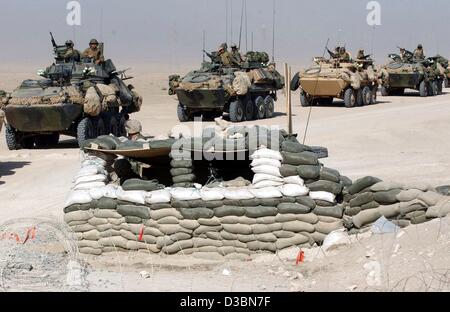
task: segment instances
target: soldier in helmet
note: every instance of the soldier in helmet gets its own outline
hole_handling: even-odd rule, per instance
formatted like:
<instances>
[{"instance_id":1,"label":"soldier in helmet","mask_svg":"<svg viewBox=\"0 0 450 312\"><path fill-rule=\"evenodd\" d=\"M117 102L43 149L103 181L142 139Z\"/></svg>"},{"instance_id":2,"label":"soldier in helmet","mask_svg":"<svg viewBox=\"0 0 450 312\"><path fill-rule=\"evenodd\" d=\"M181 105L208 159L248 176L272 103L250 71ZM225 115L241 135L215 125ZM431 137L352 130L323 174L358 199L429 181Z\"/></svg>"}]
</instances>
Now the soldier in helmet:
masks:
<instances>
[{"instance_id":1,"label":"soldier in helmet","mask_svg":"<svg viewBox=\"0 0 450 312\"><path fill-rule=\"evenodd\" d=\"M235 63L231 54L228 50L228 47L226 43L224 43L220 45L218 50L217 53L223 66L228 67L235 65Z\"/></svg>"},{"instance_id":2,"label":"soldier in helmet","mask_svg":"<svg viewBox=\"0 0 450 312\"><path fill-rule=\"evenodd\" d=\"M347 52L345 47L340 47L339 53L339 57L341 62L347 62L351 61L351 57L349 53Z\"/></svg>"},{"instance_id":3,"label":"soldier in helmet","mask_svg":"<svg viewBox=\"0 0 450 312\"><path fill-rule=\"evenodd\" d=\"M127 133L128 139L135 141L142 139L147 139L141 134L142 130L142 126L141 123L137 120L135 120L129 119L125 124L125 128Z\"/></svg>"},{"instance_id":4,"label":"soldier in helmet","mask_svg":"<svg viewBox=\"0 0 450 312\"><path fill-rule=\"evenodd\" d=\"M99 48L99 43L96 39L92 39L89 43L89 48L86 49L82 54L82 58L88 58L93 59L96 64L100 64L100 63L104 62L104 58L102 54L102 52Z\"/></svg>"},{"instance_id":5,"label":"soldier in helmet","mask_svg":"<svg viewBox=\"0 0 450 312\"><path fill-rule=\"evenodd\" d=\"M365 50L363 49L362 49L358 50L358 51L356 59L359 60L364 60L366 58L365 55Z\"/></svg>"},{"instance_id":6,"label":"soldier in helmet","mask_svg":"<svg viewBox=\"0 0 450 312\"><path fill-rule=\"evenodd\" d=\"M413 56L415 60L424 60L425 58L424 52L422 44L419 44L416 49L415 48L414 54Z\"/></svg>"},{"instance_id":7,"label":"soldier in helmet","mask_svg":"<svg viewBox=\"0 0 450 312\"><path fill-rule=\"evenodd\" d=\"M235 62L235 63L240 64L243 62L242 56L239 50L239 49L236 44L232 44L231 47L231 54Z\"/></svg>"},{"instance_id":8,"label":"soldier in helmet","mask_svg":"<svg viewBox=\"0 0 450 312\"><path fill-rule=\"evenodd\" d=\"M80 60L80 53L78 50L74 49L74 44L72 40L68 40L65 42L66 50L66 51L63 56L65 62L79 62Z\"/></svg>"}]
</instances>

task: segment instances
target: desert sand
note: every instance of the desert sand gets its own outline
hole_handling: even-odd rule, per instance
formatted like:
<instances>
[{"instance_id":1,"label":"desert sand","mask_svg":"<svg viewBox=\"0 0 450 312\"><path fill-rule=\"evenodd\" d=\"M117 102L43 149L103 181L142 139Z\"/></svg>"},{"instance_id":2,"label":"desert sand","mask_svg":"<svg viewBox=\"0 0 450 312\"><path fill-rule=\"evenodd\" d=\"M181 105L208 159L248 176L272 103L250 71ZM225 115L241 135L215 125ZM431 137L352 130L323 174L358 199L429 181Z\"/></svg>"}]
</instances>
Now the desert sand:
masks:
<instances>
[{"instance_id":1,"label":"desert sand","mask_svg":"<svg viewBox=\"0 0 450 312\"><path fill-rule=\"evenodd\" d=\"M382 179L403 182L424 182L437 186L450 184L450 144L448 138L450 131L450 90L446 89L443 96L420 98L415 90L402 97L378 97L379 104L347 110L339 100L333 106L306 108L300 106L298 92L292 94L294 129L302 142L309 113L310 121L305 144L328 147L330 157L323 160L325 165L336 169L353 179L371 174ZM0 224L10 219L43 216L62 220L64 200L70 189L72 179L79 166L79 152L74 138L62 137L59 145L55 148L44 150L30 150L8 151L2 130L0 142ZM142 122L145 134L153 135L168 134L178 122L176 114L176 98L167 95L167 76L173 72L153 71L155 67L142 67L137 70L131 70L129 74L135 77L132 82L144 99L143 109L132 117ZM217 285L210 273L221 274L223 263L215 264L213 270L204 265L193 278L195 267L191 268L187 259L181 269L158 267L162 277L159 282L140 290L209 290L208 284ZM218 290L279 290L292 290L292 274L269 274L254 283L237 283L234 287ZM36 71L11 66L0 71L0 88L11 92L23 79L34 78L27 73ZM284 96L280 91L276 109L276 118L251 123L263 125L278 125L284 129L287 124ZM176 283L171 286L166 283L172 279L181 280L187 277L194 280L200 279L201 283L189 289L180 289ZM93 264L93 279L103 279L100 287L95 283L94 290L102 289L106 284L102 265L94 266L102 261L97 259ZM249 277L267 273L267 264L252 263ZM331 266L327 263L319 267L330 271L330 279L339 269L338 264ZM125 275L125 279L139 278L140 265L132 267L130 275ZM235 273L246 274L246 263L236 264ZM307 289L330 290L335 288L329 286L313 287ZM351 274L353 268L344 265L340 268ZM365 289L364 285L358 285L357 290ZM310 267L310 274L315 274L315 269ZM348 285L341 285L339 289L344 290ZM445 248L449 249L448 239ZM443 263L436 257L439 264Z\"/></svg>"}]
</instances>

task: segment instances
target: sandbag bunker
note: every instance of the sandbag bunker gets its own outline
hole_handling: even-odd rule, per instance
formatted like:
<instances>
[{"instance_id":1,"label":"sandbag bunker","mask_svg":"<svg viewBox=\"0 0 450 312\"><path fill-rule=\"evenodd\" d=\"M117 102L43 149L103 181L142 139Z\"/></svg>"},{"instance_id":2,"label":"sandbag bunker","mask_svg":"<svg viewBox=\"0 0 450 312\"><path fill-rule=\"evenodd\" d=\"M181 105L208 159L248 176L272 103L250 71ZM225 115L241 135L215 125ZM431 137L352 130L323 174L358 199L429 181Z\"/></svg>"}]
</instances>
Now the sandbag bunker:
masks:
<instances>
[{"instance_id":1,"label":"sandbag bunker","mask_svg":"<svg viewBox=\"0 0 450 312\"><path fill-rule=\"evenodd\" d=\"M184 159L177 159L173 148L168 156L165 176L172 180L169 186L159 180L152 180L155 176L117 178L113 154L122 155L120 150L113 151L99 148L101 140L88 143L95 149L89 148L84 151L80 170L74 179L74 185L64 208L64 220L74 232L82 253L99 255L104 252L138 250L154 253L175 254L190 254L198 252L212 252L227 256L236 256L262 252L275 252L293 246L304 248L322 244L326 236L334 230L345 229L352 233L363 232L382 216L401 227L424 222L447 215L450 211L450 197L439 193L433 188L424 184L409 185L385 182L373 177L365 177L354 182L333 169L325 167L320 161L320 156L314 148L300 144L295 137L279 131L279 142L260 143L255 150L248 150L248 158L243 160L249 173L230 179L230 173L242 171L225 165L222 169L217 162L185 158L195 153L184 153ZM214 139L234 140L246 139L249 129L240 127L239 136L235 130L215 131ZM150 143L138 142L124 144L145 144L148 152L152 150L149 145L165 147L162 141ZM206 166L209 173L202 177L203 168L197 171L197 166ZM179 147L179 139L164 142ZM215 145L208 145L208 152L218 151ZM221 180L221 172L228 173L227 179ZM222 165L229 163L224 159ZM141 148L136 154L143 153ZM199 182L206 179L206 183Z\"/></svg>"}]
</instances>

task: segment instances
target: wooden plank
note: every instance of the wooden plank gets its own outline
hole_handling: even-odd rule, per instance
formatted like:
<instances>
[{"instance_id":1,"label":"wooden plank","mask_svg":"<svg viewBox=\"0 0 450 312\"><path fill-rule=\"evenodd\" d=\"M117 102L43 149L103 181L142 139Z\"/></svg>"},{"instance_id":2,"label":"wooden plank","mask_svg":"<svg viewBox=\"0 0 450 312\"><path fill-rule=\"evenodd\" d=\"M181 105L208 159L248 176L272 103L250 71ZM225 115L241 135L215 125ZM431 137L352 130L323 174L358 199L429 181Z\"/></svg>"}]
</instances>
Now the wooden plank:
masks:
<instances>
[{"instance_id":1,"label":"wooden plank","mask_svg":"<svg viewBox=\"0 0 450 312\"><path fill-rule=\"evenodd\" d=\"M151 158L163 156L167 156L170 154L171 150L170 148L148 149L144 149L122 150L107 150L91 148L86 148L86 150L89 150L98 152L102 153L115 155L127 157L141 159L147 158Z\"/></svg>"}]
</instances>

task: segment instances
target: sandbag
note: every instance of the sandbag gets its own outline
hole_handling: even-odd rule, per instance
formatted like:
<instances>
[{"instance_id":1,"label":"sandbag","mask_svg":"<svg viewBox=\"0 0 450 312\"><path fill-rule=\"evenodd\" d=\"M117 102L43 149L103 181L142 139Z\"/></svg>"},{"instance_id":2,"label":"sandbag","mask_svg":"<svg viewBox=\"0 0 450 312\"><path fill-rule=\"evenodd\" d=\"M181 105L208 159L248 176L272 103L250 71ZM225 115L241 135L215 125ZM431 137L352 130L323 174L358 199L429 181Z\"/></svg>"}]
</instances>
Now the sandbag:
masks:
<instances>
[{"instance_id":1,"label":"sandbag","mask_svg":"<svg viewBox=\"0 0 450 312\"><path fill-rule=\"evenodd\" d=\"M225 231L233 234L237 234L248 235L252 234L252 229L250 225L238 224L223 224L223 227Z\"/></svg>"},{"instance_id":2,"label":"sandbag","mask_svg":"<svg viewBox=\"0 0 450 312\"><path fill-rule=\"evenodd\" d=\"M221 218L221 217L232 216L243 216L245 213L245 211L243 207L229 206L225 206L217 208L216 207L213 211L215 216Z\"/></svg>"},{"instance_id":3,"label":"sandbag","mask_svg":"<svg viewBox=\"0 0 450 312\"><path fill-rule=\"evenodd\" d=\"M270 149L265 148L261 148L253 153L250 157L250 159L254 160L255 159L262 159L260 158L279 160L277 161L282 161L283 159L282 155L278 152Z\"/></svg>"},{"instance_id":4,"label":"sandbag","mask_svg":"<svg viewBox=\"0 0 450 312\"><path fill-rule=\"evenodd\" d=\"M422 201L418 199L408 202L403 202L399 204L400 208L400 212L403 216L411 212L417 211L420 210L427 210L427 209L429 206L425 203Z\"/></svg>"},{"instance_id":5,"label":"sandbag","mask_svg":"<svg viewBox=\"0 0 450 312\"><path fill-rule=\"evenodd\" d=\"M201 199L201 198L200 194L198 190L194 188L174 188L170 190L170 192L171 196L176 200L183 201Z\"/></svg>"},{"instance_id":6,"label":"sandbag","mask_svg":"<svg viewBox=\"0 0 450 312\"><path fill-rule=\"evenodd\" d=\"M306 214L308 213L313 209L309 207L301 204L295 203L282 203L277 206L277 207L280 214Z\"/></svg>"},{"instance_id":7,"label":"sandbag","mask_svg":"<svg viewBox=\"0 0 450 312\"><path fill-rule=\"evenodd\" d=\"M380 207L380 204L374 201L372 201L368 203L362 205L361 208L363 210L372 209Z\"/></svg>"},{"instance_id":8,"label":"sandbag","mask_svg":"<svg viewBox=\"0 0 450 312\"><path fill-rule=\"evenodd\" d=\"M282 165L280 161L276 159L266 158L257 158L259 159L254 159L251 163L251 167L253 167L265 165L276 167L280 168Z\"/></svg>"},{"instance_id":9,"label":"sandbag","mask_svg":"<svg viewBox=\"0 0 450 312\"><path fill-rule=\"evenodd\" d=\"M172 179L174 183L185 183L194 182L196 178L197 177L193 174L188 174L184 175L174 176Z\"/></svg>"},{"instance_id":10,"label":"sandbag","mask_svg":"<svg viewBox=\"0 0 450 312\"><path fill-rule=\"evenodd\" d=\"M348 189L349 194L353 195L365 189L370 187L375 184L381 182L381 180L377 178L371 176L367 176L367 177L362 178L355 181Z\"/></svg>"},{"instance_id":11,"label":"sandbag","mask_svg":"<svg viewBox=\"0 0 450 312\"><path fill-rule=\"evenodd\" d=\"M235 77L232 83L233 89L236 93L238 95L243 95L247 94L250 86L251 86L251 82L249 76L244 72L236 72L234 73Z\"/></svg>"},{"instance_id":12,"label":"sandbag","mask_svg":"<svg viewBox=\"0 0 450 312\"><path fill-rule=\"evenodd\" d=\"M384 206L381 206L377 208L380 214L384 216L385 218L389 219L397 217L400 213L400 204L398 203L396 204Z\"/></svg>"},{"instance_id":13,"label":"sandbag","mask_svg":"<svg viewBox=\"0 0 450 312\"><path fill-rule=\"evenodd\" d=\"M338 206L330 207L324 207L316 206L313 210L312 212L317 215L320 216L328 216L338 218L342 218L343 214L343 207L340 205L336 205Z\"/></svg>"},{"instance_id":14,"label":"sandbag","mask_svg":"<svg viewBox=\"0 0 450 312\"><path fill-rule=\"evenodd\" d=\"M223 199L224 199L224 189L222 188L211 188L205 187L200 190L200 195L202 200L207 201L219 201Z\"/></svg>"},{"instance_id":15,"label":"sandbag","mask_svg":"<svg viewBox=\"0 0 450 312\"><path fill-rule=\"evenodd\" d=\"M255 197L249 189L245 188L226 188L224 192L224 196L226 199L235 200L240 200L251 199L255 198Z\"/></svg>"},{"instance_id":16,"label":"sandbag","mask_svg":"<svg viewBox=\"0 0 450 312\"><path fill-rule=\"evenodd\" d=\"M297 173L301 178L306 179L317 179L320 175L320 166L310 165L301 165L297 167Z\"/></svg>"},{"instance_id":17,"label":"sandbag","mask_svg":"<svg viewBox=\"0 0 450 312\"><path fill-rule=\"evenodd\" d=\"M429 208L426 213L427 218L441 218L446 217L449 213L450 215L450 200L446 199L441 201L436 205Z\"/></svg>"},{"instance_id":18,"label":"sandbag","mask_svg":"<svg viewBox=\"0 0 450 312\"><path fill-rule=\"evenodd\" d=\"M116 193L117 195L117 199L123 201L144 205L145 203L146 192L144 191L124 191L123 189L119 188Z\"/></svg>"},{"instance_id":19,"label":"sandbag","mask_svg":"<svg viewBox=\"0 0 450 312\"><path fill-rule=\"evenodd\" d=\"M342 186L340 184L333 182L324 180L320 180L318 181L307 185L311 192L320 192L322 191L330 193L336 195L340 194L342 190Z\"/></svg>"},{"instance_id":20,"label":"sandbag","mask_svg":"<svg viewBox=\"0 0 450 312\"><path fill-rule=\"evenodd\" d=\"M171 195L169 191L164 189L160 189L162 190L158 190L147 193L145 197L145 202L152 205L159 204L170 203L171 199Z\"/></svg>"},{"instance_id":21,"label":"sandbag","mask_svg":"<svg viewBox=\"0 0 450 312\"><path fill-rule=\"evenodd\" d=\"M130 179L125 181L122 185L122 189L126 191L147 191L147 192L164 189L164 185L159 184L157 180L145 181L146 180L136 179Z\"/></svg>"},{"instance_id":22,"label":"sandbag","mask_svg":"<svg viewBox=\"0 0 450 312\"><path fill-rule=\"evenodd\" d=\"M350 207L360 207L365 204L372 202L374 200L373 193L369 192L365 192L367 193L362 193L358 194L358 196L351 200L350 199L349 205L350 203Z\"/></svg>"},{"instance_id":23,"label":"sandbag","mask_svg":"<svg viewBox=\"0 0 450 312\"><path fill-rule=\"evenodd\" d=\"M297 166L287 165L282 165L280 169L280 174L284 177L298 176Z\"/></svg>"},{"instance_id":24,"label":"sandbag","mask_svg":"<svg viewBox=\"0 0 450 312\"><path fill-rule=\"evenodd\" d=\"M339 229L343 229L344 228L342 219L338 221L331 223L319 221L318 223L314 225L315 231L324 234L329 234L334 231Z\"/></svg>"},{"instance_id":25,"label":"sandbag","mask_svg":"<svg viewBox=\"0 0 450 312\"><path fill-rule=\"evenodd\" d=\"M258 173L254 175L252 182L254 184L264 181L271 181L281 183L283 183L283 178L268 174L260 173Z\"/></svg>"},{"instance_id":26,"label":"sandbag","mask_svg":"<svg viewBox=\"0 0 450 312\"><path fill-rule=\"evenodd\" d=\"M275 207L269 207L259 206L257 207L244 207L245 215L250 218L256 218L269 216L273 216L277 215L278 211Z\"/></svg>"},{"instance_id":27,"label":"sandbag","mask_svg":"<svg viewBox=\"0 0 450 312\"><path fill-rule=\"evenodd\" d=\"M193 220L195 219L187 220L189 219L183 219L185 220L180 220L179 225L189 230L194 230L200 226L200 225L197 219Z\"/></svg>"},{"instance_id":28,"label":"sandbag","mask_svg":"<svg viewBox=\"0 0 450 312\"><path fill-rule=\"evenodd\" d=\"M299 153L306 152L306 151L310 152L312 151L310 147L299 143L297 142L288 141L284 141L281 143L281 147L282 151L292 153Z\"/></svg>"},{"instance_id":29,"label":"sandbag","mask_svg":"<svg viewBox=\"0 0 450 312\"><path fill-rule=\"evenodd\" d=\"M421 190L415 189L408 189L410 190L405 190L400 192L396 197L396 199L400 202L408 202L418 198L423 192Z\"/></svg>"},{"instance_id":30,"label":"sandbag","mask_svg":"<svg viewBox=\"0 0 450 312\"><path fill-rule=\"evenodd\" d=\"M191 168L193 167L193 163L192 160L172 160L170 164L172 168Z\"/></svg>"},{"instance_id":31,"label":"sandbag","mask_svg":"<svg viewBox=\"0 0 450 312\"><path fill-rule=\"evenodd\" d=\"M249 189L249 190L254 196L255 197L259 199L266 199L281 198L283 195L278 188L274 187L265 187L267 188L255 189Z\"/></svg>"},{"instance_id":32,"label":"sandbag","mask_svg":"<svg viewBox=\"0 0 450 312\"><path fill-rule=\"evenodd\" d=\"M309 191L309 189L307 187L299 185L300 184L286 184L284 185L279 187L279 188L281 192L284 196L295 197L308 195Z\"/></svg>"},{"instance_id":33,"label":"sandbag","mask_svg":"<svg viewBox=\"0 0 450 312\"><path fill-rule=\"evenodd\" d=\"M398 202L396 196L403 190L397 189L393 189L393 190L381 192L377 192L373 194L374 201L375 201L383 205L390 205L395 203Z\"/></svg>"},{"instance_id":34,"label":"sandbag","mask_svg":"<svg viewBox=\"0 0 450 312\"><path fill-rule=\"evenodd\" d=\"M260 165L262 166L257 166L252 168L252 171L256 174L263 174L270 175L281 178L281 175L280 168L274 166L264 165Z\"/></svg>"},{"instance_id":35,"label":"sandbag","mask_svg":"<svg viewBox=\"0 0 450 312\"><path fill-rule=\"evenodd\" d=\"M334 203L336 198L335 194L327 192L321 191L314 191L316 192L310 191L309 195L312 199L317 200L321 200L326 201L332 203Z\"/></svg>"},{"instance_id":36,"label":"sandbag","mask_svg":"<svg viewBox=\"0 0 450 312\"><path fill-rule=\"evenodd\" d=\"M368 210L362 211L357 215L351 218L354 225L357 229L361 229L364 226L368 224L374 223L376 221L382 216L378 209L372 209Z\"/></svg>"},{"instance_id":37,"label":"sandbag","mask_svg":"<svg viewBox=\"0 0 450 312\"><path fill-rule=\"evenodd\" d=\"M150 212L150 216L152 220L157 220L168 217L174 217L178 219L183 219L183 217L179 211L177 209L173 208L166 208L168 209L152 210Z\"/></svg>"},{"instance_id":38,"label":"sandbag","mask_svg":"<svg viewBox=\"0 0 450 312\"><path fill-rule=\"evenodd\" d=\"M180 211L184 219L195 220L202 218L212 218L214 215L214 211L210 209L206 208L181 208Z\"/></svg>"},{"instance_id":39,"label":"sandbag","mask_svg":"<svg viewBox=\"0 0 450 312\"><path fill-rule=\"evenodd\" d=\"M67 223L69 223L73 221L87 221L94 216L92 211L80 211L82 210L78 211L71 212L64 214L64 221Z\"/></svg>"},{"instance_id":40,"label":"sandbag","mask_svg":"<svg viewBox=\"0 0 450 312\"><path fill-rule=\"evenodd\" d=\"M80 183L74 186L73 189L76 190L86 190L90 191L91 189L104 187L105 186L105 182L86 182L84 183Z\"/></svg>"},{"instance_id":41,"label":"sandbag","mask_svg":"<svg viewBox=\"0 0 450 312\"><path fill-rule=\"evenodd\" d=\"M175 168L170 170L172 176L178 176L183 175L190 174L194 171L190 168Z\"/></svg>"},{"instance_id":42,"label":"sandbag","mask_svg":"<svg viewBox=\"0 0 450 312\"><path fill-rule=\"evenodd\" d=\"M428 191L424 193L423 193L418 196L418 199L424 202L429 206L434 206L438 204L444 197L442 195L432 191Z\"/></svg>"},{"instance_id":43,"label":"sandbag","mask_svg":"<svg viewBox=\"0 0 450 312\"><path fill-rule=\"evenodd\" d=\"M264 180L266 181L261 181L252 185L252 188L257 189L265 188L270 187L277 187L283 185L283 183L281 182L276 182L268 180Z\"/></svg>"},{"instance_id":44,"label":"sandbag","mask_svg":"<svg viewBox=\"0 0 450 312\"><path fill-rule=\"evenodd\" d=\"M347 207L345 210L345 215L350 216L354 216L358 214L362 211L362 208L360 207Z\"/></svg>"},{"instance_id":45,"label":"sandbag","mask_svg":"<svg viewBox=\"0 0 450 312\"><path fill-rule=\"evenodd\" d=\"M275 243L277 250L280 250L295 246L298 246L306 243L310 240L307 236L300 234L295 234L295 236L291 238L286 238L278 239L276 243Z\"/></svg>"},{"instance_id":46,"label":"sandbag","mask_svg":"<svg viewBox=\"0 0 450 312\"><path fill-rule=\"evenodd\" d=\"M302 165L318 165L318 159L316 154L311 152L292 153L286 152L282 152L283 159L283 163L286 164L297 166Z\"/></svg>"},{"instance_id":47,"label":"sandbag","mask_svg":"<svg viewBox=\"0 0 450 312\"><path fill-rule=\"evenodd\" d=\"M297 176L291 176L287 177L284 177L283 180L285 184L296 184L302 186L304 186L304 181L301 177Z\"/></svg>"},{"instance_id":48,"label":"sandbag","mask_svg":"<svg viewBox=\"0 0 450 312\"><path fill-rule=\"evenodd\" d=\"M314 209L316 207L316 203L313 198L312 198L309 196L299 196L301 197L296 197L295 199L297 203L304 205L312 209ZM318 195L317 193L316 195Z\"/></svg>"},{"instance_id":49,"label":"sandbag","mask_svg":"<svg viewBox=\"0 0 450 312\"><path fill-rule=\"evenodd\" d=\"M142 219L150 219L150 210L148 207L144 206L121 205L120 205L117 206L117 211L120 215L125 216L129 216L138 217Z\"/></svg>"},{"instance_id":50,"label":"sandbag","mask_svg":"<svg viewBox=\"0 0 450 312\"><path fill-rule=\"evenodd\" d=\"M67 207L76 204L86 204L91 202L92 201L92 197L90 196L89 191L80 190L78 191L72 191L69 195L65 202L64 207Z\"/></svg>"},{"instance_id":51,"label":"sandbag","mask_svg":"<svg viewBox=\"0 0 450 312\"><path fill-rule=\"evenodd\" d=\"M107 180L106 176L102 174L99 174L95 175L84 176L77 178L74 182L75 185L82 183L97 182L106 182Z\"/></svg>"},{"instance_id":52,"label":"sandbag","mask_svg":"<svg viewBox=\"0 0 450 312\"><path fill-rule=\"evenodd\" d=\"M395 189L403 189L404 187L404 185L399 183L394 182L390 182L382 181L371 186L371 188L370 188L372 192L378 192L389 191Z\"/></svg>"},{"instance_id":53,"label":"sandbag","mask_svg":"<svg viewBox=\"0 0 450 312\"><path fill-rule=\"evenodd\" d=\"M332 181L330 182L340 183L340 175L338 171L327 168L322 168L319 178L321 180Z\"/></svg>"}]
</instances>

